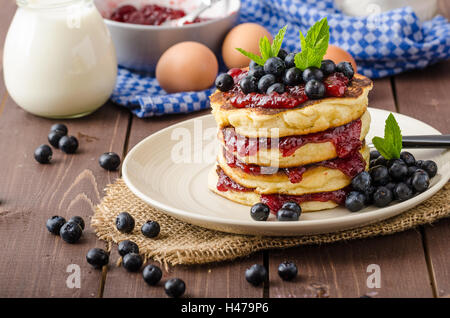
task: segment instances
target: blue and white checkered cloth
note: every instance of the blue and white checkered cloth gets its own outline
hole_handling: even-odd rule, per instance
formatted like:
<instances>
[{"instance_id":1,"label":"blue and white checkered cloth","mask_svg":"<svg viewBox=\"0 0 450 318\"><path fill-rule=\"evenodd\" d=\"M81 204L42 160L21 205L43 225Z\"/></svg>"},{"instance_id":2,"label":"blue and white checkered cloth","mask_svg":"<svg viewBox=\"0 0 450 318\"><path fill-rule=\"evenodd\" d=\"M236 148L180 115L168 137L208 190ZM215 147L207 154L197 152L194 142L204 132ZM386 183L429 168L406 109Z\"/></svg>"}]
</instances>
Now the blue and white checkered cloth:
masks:
<instances>
[{"instance_id":1,"label":"blue and white checkered cloth","mask_svg":"<svg viewBox=\"0 0 450 318\"><path fill-rule=\"evenodd\" d=\"M289 25L283 46L286 50L294 52L300 50L299 29L305 34L314 23L326 16L330 27L330 42L350 52L357 61L359 73L372 78L378 78L397 74L407 70L425 67L436 62L450 58L450 25L444 17L438 16L429 21L421 23L410 7L406 7L366 17L350 17L342 14L336 7L333 0L242 0L242 5L240 22L253 22L263 25L274 35L283 25ZM208 108L209 104L208 97L214 89L198 92L191 92L168 94L161 89L155 78L132 72L120 67L116 88L111 98L113 102L128 107L137 117L146 117L176 113L186 113Z\"/></svg>"}]
</instances>

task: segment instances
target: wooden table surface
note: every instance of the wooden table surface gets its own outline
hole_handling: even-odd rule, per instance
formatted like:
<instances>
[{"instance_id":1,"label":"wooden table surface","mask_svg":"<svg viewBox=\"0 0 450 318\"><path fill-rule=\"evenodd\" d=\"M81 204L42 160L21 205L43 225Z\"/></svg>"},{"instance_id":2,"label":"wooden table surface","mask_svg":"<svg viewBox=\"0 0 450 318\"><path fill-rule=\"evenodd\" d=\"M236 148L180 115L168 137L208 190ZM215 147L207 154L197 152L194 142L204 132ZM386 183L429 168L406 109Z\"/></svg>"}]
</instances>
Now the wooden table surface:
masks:
<instances>
[{"instance_id":1,"label":"wooden table surface","mask_svg":"<svg viewBox=\"0 0 450 318\"><path fill-rule=\"evenodd\" d=\"M111 150L124 157L129 149L145 137L171 124L209 113L205 111L188 115L176 115L142 120L134 117L121 107L109 103L93 114L83 119L56 121L36 117L25 112L16 105L8 95L0 75L0 240L2 244L0 255L0 297L165 297L163 289L146 286L140 274L131 274L114 265L118 258L116 247L112 249L110 267L102 272L92 269L85 261L86 252L93 247L105 247L105 243L98 240L89 224L94 205L100 201L105 186L119 177L119 172L106 172L96 163L100 154ZM308 246L279 251L265 251L240 260L210 265L172 268L164 277L181 277L187 284L187 297L359 297L365 294L375 297L450 297L450 219L445 219L436 223L389 236L318 246ZM425 69L375 81L369 106L398 112L417 118L435 127L443 133L450 133L450 60ZM80 148L76 155L67 155L56 150L51 165L39 165L33 158L33 149L45 142L49 127L56 122L66 123L71 133L79 138ZM65 244L60 238L49 234L45 228L45 222L51 215L61 215L68 218L80 214L88 223L80 244ZM244 270L253 263L263 264L269 268L270 281L261 288L251 287L244 279ZM0 71L4 39L16 7L13 1L6 1L0 11ZM299 278L291 283L282 282L277 276L277 265L284 260L294 260L299 268ZM81 269L81 288L67 288L66 281L69 275L66 268L71 264L78 264ZM366 281L369 275L367 269L370 264L379 264L381 272L381 288L368 289ZM450 1L440 1L440 12L450 17Z\"/></svg>"}]
</instances>

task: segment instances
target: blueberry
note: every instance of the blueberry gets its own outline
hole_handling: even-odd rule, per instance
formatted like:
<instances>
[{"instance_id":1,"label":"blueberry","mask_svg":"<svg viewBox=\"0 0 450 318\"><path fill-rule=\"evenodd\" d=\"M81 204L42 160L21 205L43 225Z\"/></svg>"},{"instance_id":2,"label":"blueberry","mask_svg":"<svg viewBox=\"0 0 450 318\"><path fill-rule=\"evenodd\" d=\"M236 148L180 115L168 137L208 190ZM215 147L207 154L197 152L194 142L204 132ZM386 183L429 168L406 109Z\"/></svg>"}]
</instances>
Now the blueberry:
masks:
<instances>
[{"instance_id":1,"label":"blueberry","mask_svg":"<svg viewBox=\"0 0 450 318\"><path fill-rule=\"evenodd\" d=\"M252 69L256 67L260 66L262 65L260 65L254 61L252 59L249 64L249 69Z\"/></svg>"},{"instance_id":2,"label":"blueberry","mask_svg":"<svg viewBox=\"0 0 450 318\"><path fill-rule=\"evenodd\" d=\"M284 83L289 86L295 86L300 84L302 80L302 71L299 69L295 67L291 67L293 68L290 68L284 73L283 80Z\"/></svg>"},{"instance_id":3,"label":"blueberry","mask_svg":"<svg viewBox=\"0 0 450 318\"><path fill-rule=\"evenodd\" d=\"M376 185L385 185L390 182L389 173L387 167L379 165L370 168L369 172L373 182Z\"/></svg>"},{"instance_id":4,"label":"blueberry","mask_svg":"<svg viewBox=\"0 0 450 318\"><path fill-rule=\"evenodd\" d=\"M289 209L285 209L281 208L277 213L277 220L280 221L298 221L300 215L295 211Z\"/></svg>"},{"instance_id":5,"label":"blueberry","mask_svg":"<svg viewBox=\"0 0 450 318\"><path fill-rule=\"evenodd\" d=\"M408 172L407 174L408 176L412 176L419 168L416 166L409 166L408 168Z\"/></svg>"},{"instance_id":6,"label":"blueberry","mask_svg":"<svg viewBox=\"0 0 450 318\"><path fill-rule=\"evenodd\" d=\"M262 203L256 203L256 204L252 206L250 210L250 214L252 218L253 219L257 221L266 221L268 218L270 214L270 209L266 204Z\"/></svg>"},{"instance_id":7,"label":"blueberry","mask_svg":"<svg viewBox=\"0 0 450 318\"><path fill-rule=\"evenodd\" d=\"M414 156L409 152L403 151L400 155L400 159L402 159L407 166L414 166L416 161Z\"/></svg>"},{"instance_id":8,"label":"blueberry","mask_svg":"<svg viewBox=\"0 0 450 318\"><path fill-rule=\"evenodd\" d=\"M401 159L390 159L388 160L387 161L386 165L389 169L394 163L401 164L405 164L403 160Z\"/></svg>"},{"instance_id":9,"label":"blueberry","mask_svg":"<svg viewBox=\"0 0 450 318\"><path fill-rule=\"evenodd\" d=\"M367 199L365 195L361 193L356 191L353 191L348 194L346 198L345 203L346 208L352 212L356 212L364 208L365 204L365 203Z\"/></svg>"},{"instance_id":10,"label":"blueberry","mask_svg":"<svg viewBox=\"0 0 450 318\"><path fill-rule=\"evenodd\" d=\"M60 147L59 146L59 142L62 137L66 135L61 131L55 130L57 131L51 131L48 135L48 140L51 145L56 148Z\"/></svg>"},{"instance_id":11,"label":"blueberry","mask_svg":"<svg viewBox=\"0 0 450 318\"><path fill-rule=\"evenodd\" d=\"M363 171L353 178L351 183L352 185L353 190L361 192L365 192L368 191L371 185L372 181L370 174L366 171Z\"/></svg>"},{"instance_id":12,"label":"blueberry","mask_svg":"<svg viewBox=\"0 0 450 318\"><path fill-rule=\"evenodd\" d=\"M143 273L143 278L145 282L149 285L153 286L157 284L161 279L162 277L162 273L161 269L157 266L153 265L148 265L144 268Z\"/></svg>"},{"instance_id":13,"label":"blueberry","mask_svg":"<svg viewBox=\"0 0 450 318\"><path fill-rule=\"evenodd\" d=\"M241 89L244 94L248 94L254 92L256 92L258 88L257 82L258 84L258 82L256 78L252 76L247 76L241 80L239 84Z\"/></svg>"},{"instance_id":14,"label":"blueberry","mask_svg":"<svg viewBox=\"0 0 450 318\"><path fill-rule=\"evenodd\" d=\"M282 49L280 49L278 55L277 55L280 59L285 60L286 56L287 58L288 52L286 50Z\"/></svg>"},{"instance_id":15,"label":"blueberry","mask_svg":"<svg viewBox=\"0 0 450 318\"><path fill-rule=\"evenodd\" d=\"M82 235L82 230L79 224L78 224L74 222L67 222L61 227L60 231L60 235L63 240L68 243L73 244L77 242L78 242Z\"/></svg>"},{"instance_id":16,"label":"blueberry","mask_svg":"<svg viewBox=\"0 0 450 318\"><path fill-rule=\"evenodd\" d=\"M66 221L63 217L59 216L53 216L47 220L46 225L47 228L49 232L55 235L59 235L61 227L66 223Z\"/></svg>"},{"instance_id":17,"label":"blueberry","mask_svg":"<svg viewBox=\"0 0 450 318\"><path fill-rule=\"evenodd\" d=\"M374 166L380 165L385 166L387 165L387 161L383 156L379 156L376 160L375 158Z\"/></svg>"},{"instance_id":18,"label":"blueberry","mask_svg":"<svg viewBox=\"0 0 450 318\"><path fill-rule=\"evenodd\" d=\"M433 178L437 173L438 168L436 163L434 161L430 160L425 160L421 166L421 169L426 170L424 171L428 173L429 178Z\"/></svg>"},{"instance_id":19,"label":"blueberry","mask_svg":"<svg viewBox=\"0 0 450 318\"><path fill-rule=\"evenodd\" d=\"M412 176L407 177L404 181L404 183L408 185L408 187L412 188Z\"/></svg>"},{"instance_id":20,"label":"blueberry","mask_svg":"<svg viewBox=\"0 0 450 318\"><path fill-rule=\"evenodd\" d=\"M394 189L393 193L395 198L400 201L404 201L409 199L413 196L413 192L411 188L405 183L403 182L399 182L394 188Z\"/></svg>"},{"instance_id":21,"label":"blueberry","mask_svg":"<svg viewBox=\"0 0 450 318\"><path fill-rule=\"evenodd\" d=\"M380 207L384 207L391 203L393 199L393 194L391 190L384 186L379 186L375 191L373 195L373 202L375 206Z\"/></svg>"},{"instance_id":22,"label":"blueberry","mask_svg":"<svg viewBox=\"0 0 450 318\"><path fill-rule=\"evenodd\" d=\"M268 59L267 60L264 65L264 70L266 73L275 75L276 77L280 77L282 76L284 71L285 71L285 65L283 60L278 57L272 57Z\"/></svg>"},{"instance_id":23,"label":"blueberry","mask_svg":"<svg viewBox=\"0 0 450 318\"><path fill-rule=\"evenodd\" d=\"M142 234L145 236L149 238L153 238L157 236L160 232L160 226L158 222L154 221L147 221L146 223L142 225L141 230Z\"/></svg>"},{"instance_id":24,"label":"blueberry","mask_svg":"<svg viewBox=\"0 0 450 318\"><path fill-rule=\"evenodd\" d=\"M369 164L369 168L371 168L375 166L376 166L376 160L370 160Z\"/></svg>"},{"instance_id":25,"label":"blueberry","mask_svg":"<svg viewBox=\"0 0 450 318\"><path fill-rule=\"evenodd\" d=\"M331 60L327 59L328 60L322 60L320 69L326 77L326 75L329 75L335 72L336 67L335 63Z\"/></svg>"},{"instance_id":26,"label":"blueberry","mask_svg":"<svg viewBox=\"0 0 450 318\"><path fill-rule=\"evenodd\" d=\"M55 124L51 126L50 131L58 131L62 133L64 134L62 135L67 135L68 131L68 129L66 125L62 124Z\"/></svg>"},{"instance_id":27,"label":"blueberry","mask_svg":"<svg viewBox=\"0 0 450 318\"><path fill-rule=\"evenodd\" d=\"M186 287L184 281L178 278L172 278L167 281L164 286L164 289L166 293L169 297L176 298L180 297L184 294Z\"/></svg>"},{"instance_id":28,"label":"blueberry","mask_svg":"<svg viewBox=\"0 0 450 318\"><path fill-rule=\"evenodd\" d=\"M215 81L216 88L221 91L224 92L228 91L234 86L234 82L233 77L226 73L222 73L218 75Z\"/></svg>"},{"instance_id":29,"label":"blueberry","mask_svg":"<svg viewBox=\"0 0 450 318\"><path fill-rule=\"evenodd\" d=\"M280 277L282 280L289 281L293 280L297 275L298 271L297 266L292 262L282 262L278 267L278 273Z\"/></svg>"},{"instance_id":30,"label":"blueberry","mask_svg":"<svg viewBox=\"0 0 450 318\"><path fill-rule=\"evenodd\" d=\"M340 62L336 67L336 71L339 72L343 73L348 79L352 79L354 75L354 70L351 64L352 63L347 62L343 61L345 62Z\"/></svg>"},{"instance_id":31,"label":"blueberry","mask_svg":"<svg viewBox=\"0 0 450 318\"><path fill-rule=\"evenodd\" d=\"M109 261L109 257L108 253L104 250L99 248L93 248L88 251L86 258L87 262L95 268L100 270L103 266L107 265Z\"/></svg>"},{"instance_id":32,"label":"blueberry","mask_svg":"<svg viewBox=\"0 0 450 318\"><path fill-rule=\"evenodd\" d=\"M305 86L305 92L309 99L316 99L323 98L325 95L325 87L323 83L319 81L312 79L313 80L308 81Z\"/></svg>"},{"instance_id":33,"label":"blueberry","mask_svg":"<svg viewBox=\"0 0 450 318\"><path fill-rule=\"evenodd\" d=\"M44 145L40 145L34 152L34 157L36 161L42 164L46 164L50 162L52 158L52 154L53 154L52 150L50 147L50 146L43 144Z\"/></svg>"},{"instance_id":34,"label":"blueberry","mask_svg":"<svg viewBox=\"0 0 450 318\"><path fill-rule=\"evenodd\" d=\"M126 254L133 253L139 254L139 248L137 244L129 240L123 240L125 241L121 241L118 245L118 252L122 257L126 255Z\"/></svg>"},{"instance_id":35,"label":"blueberry","mask_svg":"<svg viewBox=\"0 0 450 318\"><path fill-rule=\"evenodd\" d=\"M76 137L72 136L63 136L59 141L58 147L64 152L68 154L72 154L75 153L78 148L78 141Z\"/></svg>"},{"instance_id":36,"label":"blueberry","mask_svg":"<svg viewBox=\"0 0 450 318\"><path fill-rule=\"evenodd\" d=\"M380 152L376 150L372 150L371 152L370 150L370 160L374 160L381 156Z\"/></svg>"},{"instance_id":37,"label":"blueberry","mask_svg":"<svg viewBox=\"0 0 450 318\"><path fill-rule=\"evenodd\" d=\"M371 185L367 190L362 193L366 196L365 205L369 205L373 203L373 195L375 191L375 187Z\"/></svg>"},{"instance_id":38,"label":"blueberry","mask_svg":"<svg viewBox=\"0 0 450 318\"><path fill-rule=\"evenodd\" d=\"M307 67L303 72L303 78L304 82L307 82L311 80L322 81L324 76L322 71L319 68L315 67Z\"/></svg>"},{"instance_id":39,"label":"blueberry","mask_svg":"<svg viewBox=\"0 0 450 318\"><path fill-rule=\"evenodd\" d=\"M258 89L262 94L266 93L267 89L276 82L276 78L274 75L270 74L265 74L267 75L262 76L260 80L258 82Z\"/></svg>"},{"instance_id":40,"label":"blueberry","mask_svg":"<svg viewBox=\"0 0 450 318\"><path fill-rule=\"evenodd\" d=\"M279 94L283 94L285 91L285 86L281 83L274 83L268 88L266 93L269 94L275 92Z\"/></svg>"},{"instance_id":41,"label":"blueberry","mask_svg":"<svg viewBox=\"0 0 450 318\"><path fill-rule=\"evenodd\" d=\"M423 160L417 160L415 164L417 167L422 169L422 166L424 162Z\"/></svg>"},{"instance_id":42,"label":"blueberry","mask_svg":"<svg viewBox=\"0 0 450 318\"><path fill-rule=\"evenodd\" d=\"M74 222L78 224L81 228L83 231L85 228L85 223L82 217L78 216L75 216L71 218L70 217L69 222Z\"/></svg>"},{"instance_id":43,"label":"blueberry","mask_svg":"<svg viewBox=\"0 0 450 318\"><path fill-rule=\"evenodd\" d=\"M413 173L415 174L412 176L411 184L414 189L418 192L422 192L428 189L430 181L429 175L425 173L419 173L421 172L417 173Z\"/></svg>"},{"instance_id":44,"label":"blueberry","mask_svg":"<svg viewBox=\"0 0 450 318\"><path fill-rule=\"evenodd\" d=\"M295 212L300 216L302 212L301 206L297 203L292 201L287 201L289 202L285 202L282 206L282 209L290 210Z\"/></svg>"},{"instance_id":45,"label":"blueberry","mask_svg":"<svg viewBox=\"0 0 450 318\"><path fill-rule=\"evenodd\" d=\"M245 277L248 282L254 286L257 286L261 284L266 281L267 281L268 277L268 275L267 271L265 267L259 264L255 264L251 266L251 267L247 269L245 273Z\"/></svg>"},{"instance_id":46,"label":"blueberry","mask_svg":"<svg viewBox=\"0 0 450 318\"><path fill-rule=\"evenodd\" d=\"M128 213L126 212L122 212L117 216L116 221L116 227L120 232L125 233L131 233L133 230L135 225L135 221L133 217Z\"/></svg>"},{"instance_id":47,"label":"blueberry","mask_svg":"<svg viewBox=\"0 0 450 318\"><path fill-rule=\"evenodd\" d=\"M121 162L120 156L113 152L109 152L102 154L99 158L99 165L103 168L109 171L113 171L117 169L119 166Z\"/></svg>"},{"instance_id":48,"label":"blueberry","mask_svg":"<svg viewBox=\"0 0 450 318\"><path fill-rule=\"evenodd\" d=\"M286 69L293 68L291 67L295 67L295 54L297 53L289 53L285 58L284 60Z\"/></svg>"},{"instance_id":49,"label":"blueberry","mask_svg":"<svg viewBox=\"0 0 450 318\"><path fill-rule=\"evenodd\" d=\"M389 182L389 183L385 185L385 187L392 191L393 191L393 190L395 187L396 183L392 182Z\"/></svg>"},{"instance_id":50,"label":"blueberry","mask_svg":"<svg viewBox=\"0 0 450 318\"><path fill-rule=\"evenodd\" d=\"M259 80L261 77L265 75L265 71L264 71L263 67L258 65L254 68L249 70L247 76L252 76Z\"/></svg>"},{"instance_id":51,"label":"blueberry","mask_svg":"<svg viewBox=\"0 0 450 318\"><path fill-rule=\"evenodd\" d=\"M143 263L142 257L139 254L135 253L129 253L124 256L122 261L122 265L127 271L131 272L135 272L139 271Z\"/></svg>"},{"instance_id":52,"label":"blueberry","mask_svg":"<svg viewBox=\"0 0 450 318\"><path fill-rule=\"evenodd\" d=\"M389 170L389 174L393 179L397 181L401 181L405 179L407 176L408 172L408 168L406 164L402 161L396 161L390 166Z\"/></svg>"}]
</instances>

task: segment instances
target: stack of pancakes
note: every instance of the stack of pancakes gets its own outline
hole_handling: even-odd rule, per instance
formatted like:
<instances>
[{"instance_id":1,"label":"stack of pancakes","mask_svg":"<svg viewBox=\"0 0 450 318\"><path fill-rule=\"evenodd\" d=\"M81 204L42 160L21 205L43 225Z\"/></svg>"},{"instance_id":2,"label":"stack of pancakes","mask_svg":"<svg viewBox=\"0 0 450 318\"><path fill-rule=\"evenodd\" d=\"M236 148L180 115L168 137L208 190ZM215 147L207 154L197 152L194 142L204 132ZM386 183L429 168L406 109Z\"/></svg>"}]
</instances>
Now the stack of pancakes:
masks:
<instances>
[{"instance_id":1,"label":"stack of pancakes","mask_svg":"<svg viewBox=\"0 0 450 318\"><path fill-rule=\"evenodd\" d=\"M216 165L209 175L208 186L214 192L230 200L247 205L251 205L261 202L267 203L274 212L286 201L294 201L300 204L303 211L316 211L331 208L343 203L353 176L368 168L369 150L365 143L365 137L369 131L370 116L367 110L368 94L372 87L371 80L356 73L342 97L328 97L316 100L309 100L293 108L266 108L260 107L238 108L231 106L229 94L216 91L211 97L212 112L218 125L218 138L220 146Z\"/></svg>"}]
</instances>

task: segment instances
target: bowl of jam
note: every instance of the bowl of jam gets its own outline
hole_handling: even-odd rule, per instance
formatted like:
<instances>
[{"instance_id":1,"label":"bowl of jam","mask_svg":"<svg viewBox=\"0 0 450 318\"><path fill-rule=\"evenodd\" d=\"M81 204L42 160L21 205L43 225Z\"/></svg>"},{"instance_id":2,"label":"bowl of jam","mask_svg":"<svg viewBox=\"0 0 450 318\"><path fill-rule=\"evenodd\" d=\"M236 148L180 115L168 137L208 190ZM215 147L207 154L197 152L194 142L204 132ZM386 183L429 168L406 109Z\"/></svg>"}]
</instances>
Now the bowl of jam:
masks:
<instances>
[{"instance_id":1,"label":"bowl of jam","mask_svg":"<svg viewBox=\"0 0 450 318\"><path fill-rule=\"evenodd\" d=\"M222 0L203 12L198 18L181 26L167 25L166 21L179 19L194 11L202 4L203 0L93 0L103 17L108 28L115 46L119 65L135 70L153 73L159 58L167 49L177 43L185 41L196 41L204 44L217 54L220 52L223 39L231 28L237 23L240 7L240 0Z\"/></svg>"}]
</instances>

